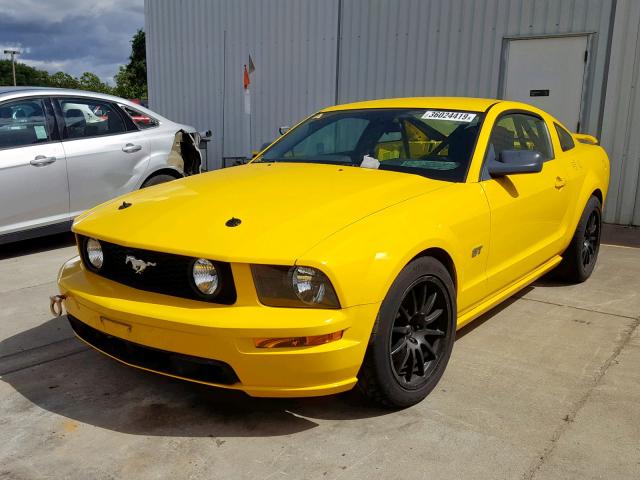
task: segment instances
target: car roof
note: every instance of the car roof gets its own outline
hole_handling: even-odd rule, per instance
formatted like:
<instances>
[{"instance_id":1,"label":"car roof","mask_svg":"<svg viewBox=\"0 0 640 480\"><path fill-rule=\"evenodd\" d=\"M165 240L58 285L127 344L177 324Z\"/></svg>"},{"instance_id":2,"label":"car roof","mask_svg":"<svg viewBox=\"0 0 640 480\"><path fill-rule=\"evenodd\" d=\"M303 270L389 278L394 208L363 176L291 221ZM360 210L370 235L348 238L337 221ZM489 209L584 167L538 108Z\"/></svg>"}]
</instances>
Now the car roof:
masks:
<instances>
[{"instance_id":1,"label":"car roof","mask_svg":"<svg viewBox=\"0 0 640 480\"><path fill-rule=\"evenodd\" d=\"M25 86L0 86L0 100L19 98L24 95L29 96L49 96L56 95L61 96L84 97L89 97L118 103L129 106L144 113L151 115L160 120L166 122L172 122L156 112L123 98L107 94L84 90L47 87Z\"/></svg>"},{"instance_id":2,"label":"car roof","mask_svg":"<svg viewBox=\"0 0 640 480\"><path fill-rule=\"evenodd\" d=\"M341 110L364 109L403 108L429 108L440 109L463 110L480 112L484 112L491 106L502 101L495 99L464 97L408 97L404 98L393 98L370 100L351 103L333 106L323 109L322 111L336 111Z\"/></svg>"},{"instance_id":3,"label":"car roof","mask_svg":"<svg viewBox=\"0 0 640 480\"><path fill-rule=\"evenodd\" d=\"M0 89L0 97L17 96L21 94L36 95L52 95L75 96L87 96L121 102L132 103L125 99L111 95L91 91L74 89L47 87L25 86L2 86Z\"/></svg>"}]
</instances>

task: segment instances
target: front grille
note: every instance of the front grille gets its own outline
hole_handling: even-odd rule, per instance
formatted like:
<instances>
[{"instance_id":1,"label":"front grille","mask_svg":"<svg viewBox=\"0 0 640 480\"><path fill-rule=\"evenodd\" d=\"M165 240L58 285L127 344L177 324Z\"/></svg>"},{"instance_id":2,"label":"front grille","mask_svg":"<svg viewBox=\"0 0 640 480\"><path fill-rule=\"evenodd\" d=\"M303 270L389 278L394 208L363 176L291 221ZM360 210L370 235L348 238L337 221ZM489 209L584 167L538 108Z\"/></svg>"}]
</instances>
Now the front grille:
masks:
<instances>
[{"instance_id":1,"label":"front grille","mask_svg":"<svg viewBox=\"0 0 640 480\"><path fill-rule=\"evenodd\" d=\"M193 263L196 259L191 257L135 248L126 247L100 240L104 256L103 266L98 272L87 262L85 244L87 237L78 235L78 243L81 257L85 266L91 271L106 278L137 289L174 296L194 299L229 305L236 302L236 293L230 263L213 261L219 275L220 291L212 297L201 295L193 283L192 270ZM127 256L155 265L147 267L142 273L136 273L131 263L127 263Z\"/></svg>"},{"instance_id":2,"label":"front grille","mask_svg":"<svg viewBox=\"0 0 640 480\"><path fill-rule=\"evenodd\" d=\"M82 339L99 350L127 363L135 366L192 380L228 385L232 385L240 381L231 366L224 362L211 359L181 354L153 348L127 341L118 337L114 337L91 327L72 316L67 315L73 331Z\"/></svg>"}]
</instances>

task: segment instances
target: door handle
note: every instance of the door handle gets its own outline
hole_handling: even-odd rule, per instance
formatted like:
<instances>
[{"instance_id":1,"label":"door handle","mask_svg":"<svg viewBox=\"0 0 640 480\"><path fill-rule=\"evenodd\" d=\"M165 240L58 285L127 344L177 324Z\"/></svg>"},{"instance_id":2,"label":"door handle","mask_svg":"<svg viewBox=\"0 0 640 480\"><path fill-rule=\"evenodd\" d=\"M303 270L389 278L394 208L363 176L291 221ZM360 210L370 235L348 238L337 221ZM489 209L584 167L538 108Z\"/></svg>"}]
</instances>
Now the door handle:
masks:
<instances>
[{"instance_id":1,"label":"door handle","mask_svg":"<svg viewBox=\"0 0 640 480\"><path fill-rule=\"evenodd\" d=\"M566 182L564 178L557 176L555 182L555 188L558 189L562 189L566 184Z\"/></svg>"},{"instance_id":2,"label":"door handle","mask_svg":"<svg viewBox=\"0 0 640 480\"><path fill-rule=\"evenodd\" d=\"M139 145L135 145L131 143L127 143L122 149L123 152L128 153L134 153L141 150L143 146Z\"/></svg>"},{"instance_id":3,"label":"door handle","mask_svg":"<svg viewBox=\"0 0 640 480\"><path fill-rule=\"evenodd\" d=\"M31 166L40 167L48 165L53 163L56 161L56 157L49 157L41 155L37 155L33 160L30 161Z\"/></svg>"}]
</instances>

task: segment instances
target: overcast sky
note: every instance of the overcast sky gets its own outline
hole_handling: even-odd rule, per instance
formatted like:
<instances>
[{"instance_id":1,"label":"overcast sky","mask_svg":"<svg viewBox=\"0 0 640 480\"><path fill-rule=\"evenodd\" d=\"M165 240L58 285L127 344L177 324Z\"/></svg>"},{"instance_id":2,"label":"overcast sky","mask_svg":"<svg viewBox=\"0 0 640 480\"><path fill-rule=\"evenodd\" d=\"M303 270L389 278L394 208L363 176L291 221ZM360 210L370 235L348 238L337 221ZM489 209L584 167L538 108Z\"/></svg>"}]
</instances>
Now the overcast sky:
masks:
<instances>
[{"instance_id":1,"label":"overcast sky","mask_svg":"<svg viewBox=\"0 0 640 480\"><path fill-rule=\"evenodd\" d=\"M117 71L120 65L127 63L130 52L130 41L134 33L140 28L144 28L144 0L100 0L95 2L86 0L0 0L0 56L7 58L2 52L6 47L18 47L24 51L19 60L30 65L47 70L52 73L62 70L77 77L86 71L93 72L106 81L113 83L112 78Z\"/></svg>"}]
</instances>

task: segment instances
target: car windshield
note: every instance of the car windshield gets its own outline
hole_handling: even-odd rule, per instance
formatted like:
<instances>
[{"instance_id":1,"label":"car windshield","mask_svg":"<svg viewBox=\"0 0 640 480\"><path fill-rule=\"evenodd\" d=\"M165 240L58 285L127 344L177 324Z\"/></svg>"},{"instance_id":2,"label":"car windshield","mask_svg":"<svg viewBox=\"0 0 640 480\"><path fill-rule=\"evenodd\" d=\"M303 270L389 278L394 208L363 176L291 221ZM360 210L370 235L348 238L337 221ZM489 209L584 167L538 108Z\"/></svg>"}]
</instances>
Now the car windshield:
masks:
<instances>
[{"instance_id":1,"label":"car windshield","mask_svg":"<svg viewBox=\"0 0 640 480\"><path fill-rule=\"evenodd\" d=\"M476 141L482 116L480 112L427 109L367 109L329 112L321 112L311 117L283 137L260 156L254 162L290 162L336 164L395 171L416 174L436 179L457 182L464 181Z\"/></svg>"}]
</instances>

